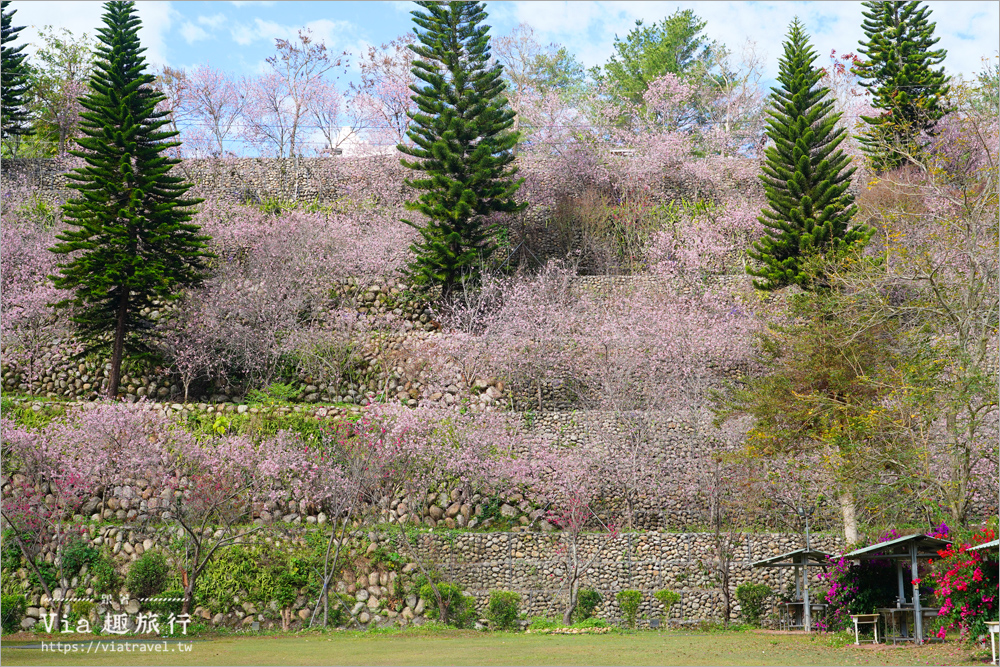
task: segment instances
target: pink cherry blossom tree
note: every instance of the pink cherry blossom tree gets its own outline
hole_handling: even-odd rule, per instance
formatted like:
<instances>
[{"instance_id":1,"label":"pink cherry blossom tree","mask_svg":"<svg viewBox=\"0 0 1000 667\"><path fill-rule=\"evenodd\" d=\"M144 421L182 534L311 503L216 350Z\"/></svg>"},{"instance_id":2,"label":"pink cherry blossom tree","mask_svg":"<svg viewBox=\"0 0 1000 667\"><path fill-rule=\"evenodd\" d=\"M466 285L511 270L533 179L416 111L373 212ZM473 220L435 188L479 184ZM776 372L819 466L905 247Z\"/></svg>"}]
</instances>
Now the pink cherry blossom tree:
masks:
<instances>
[{"instance_id":1,"label":"pink cherry blossom tree","mask_svg":"<svg viewBox=\"0 0 1000 667\"><path fill-rule=\"evenodd\" d=\"M333 81L323 80L314 84L311 94L312 100L310 104L310 121L323 137L323 146L316 151L320 154L332 155L345 149L341 148L351 142L358 142L362 132L371 125L370 112L367 106L352 98L346 98Z\"/></svg>"},{"instance_id":2,"label":"pink cherry blossom tree","mask_svg":"<svg viewBox=\"0 0 1000 667\"><path fill-rule=\"evenodd\" d=\"M48 252L62 226L59 214L32 189L15 178L5 179L0 192L0 209L4 222L0 230L0 306L3 315L0 321L0 338L3 342L5 361L18 369L23 382L30 386L39 381L46 370L47 361L42 357L54 340L67 338L69 332L64 318L58 317L51 305L61 298L48 277L56 268L55 256Z\"/></svg>"},{"instance_id":3,"label":"pink cherry blossom tree","mask_svg":"<svg viewBox=\"0 0 1000 667\"><path fill-rule=\"evenodd\" d=\"M766 55L759 44L748 39L739 48L737 52L724 52L713 76L705 77L700 81L709 88L705 105L707 109L706 128L701 131L702 140L707 147L724 157L738 155L756 157L760 155L764 130L766 91L761 84Z\"/></svg>"},{"instance_id":4,"label":"pink cherry blossom tree","mask_svg":"<svg viewBox=\"0 0 1000 667\"><path fill-rule=\"evenodd\" d=\"M471 497L471 489L484 493L510 493L533 480L533 464L517 455L521 438L517 423L504 414L464 415L448 411L425 408L410 409L386 406L373 406L370 413L372 418L357 435L380 453L385 489L402 494L409 506L411 519L422 508L424 494L443 479L465 488L466 497ZM441 622L447 622L449 615L448 603L422 559L418 557L405 528L408 517L404 515L398 519L399 539L421 569L436 596Z\"/></svg>"},{"instance_id":5,"label":"pink cherry blossom tree","mask_svg":"<svg viewBox=\"0 0 1000 667\"><path fill-rule=\"evenodd\" d=\"M359 59L360 83L351 85L351 98L350 105L354 114L366 120L367 135L372 143L378 146L391 146L410 143L406 133L409 123L409 115L415 108L410 87L416 81L411 71L415 53L408 47L416 41L413 34L407 33L377 48L372 45Z\"/></svg>"},{"instance_id":6,"label":"pink cherry blossom tree","mask_svg":"<svg viewBox=\"0 0 1000 667\"><path fill-rule=\"evenodd\" d=\"M270 70L249 82L247 104L242 117L245 138L263 151L280 158L300 156L304 153L303 144L308 144L308 138L301 135L308 129L310 109L315 103L314 96L327 76L342 65L346 53L336 57L331 54L324 43L316 41L308 29L302 29L295 40L276 39L276 53L267 59Z\"/></svg>"},{"instance_id":7,"label":"pink cherry blossom tree","mask_svg":"<svg viewBox=\"0 0 1000 667\"><path fill-rule=\"evenodd\" d=\"M58 558L73 532L71 524L73 512L79 507L91 485L90 471L96 466L88 451L67 452L62 444L4 418L0 422L5 459L15 462L24 480L15 484L11 497L5 498L0 508L0 512L13 540L52 603L57 628L62 614L63 597L56 595L54 589L40 570L38 560L47 548L54 547L53 557ZM60 580L64 574L61 566L56 569Z\"/></svg>"},{"instance_id":8,"label":"pink cherry blossom tree","mask_svg":"<svg viewBox=\"0 0 1000 667\"><path fill-rule=\"evenodd\" d=\"M598 498L600 490L600 469L587 453L571 451L554 447L535 451L539 481L535 483L542 488L546 496L554 500L554 507L546 513L546 519L560 529L558 551L563 570L562 579L567 591L567 603L563 615L564 625L571 625L573 612L576 608L582 579L600 555L602 550L617 536L618 526L615 522L605 523L593 507ZM603 537L601 545L589 553L584 552L582 539L585 530L596 525Z\"/></svg>"},{"instance_id":9,"label":"pink cherry blossom tree","mask_svg":"<svg viewBox=\"0 0 1000 667\"><path fill-rule=\"evenodd\" d=\"M53 598L54 592L38 570L36 559L43 549L54 544L57 558L73 531L71 523L82 502L98 488L106 489L142 477L154 478L170 467L172 452L195 445L193 437L176 424L146 407L121 404L95 403L69 413L41 428L31 429L4 418L2 425L4 457L25 480L2 504L3 518L12 529L15 540L46 593L55 604L56 614L60 613L61 601Z\"/></svg>"},{"instance_id":10,"label":"pink cherry blossom tree","mask_svg":"<svg viewBox=\"0 0 1000 667\"><path fill-rule=\"evenodd\" d=\"M181 151L188 142L188 133L182 129L186 130L186 121L190 119L192 108L190 101L191 92L189 79L186 71L165 66L154 74L156 78L154 85L165 96L157 106L157 111L167 113L168 127L170 131L182 133L179 139L184 143L172 149L175 157L181 157Z\"/></svg>"},{"instance_id":11,"label":"pink cherry blossom tree","mask_svg":"<svg viewBox=\"0 0 1000 667\"><path fill-rule=\"evenodd\" d=\"M237 80L230 74L206 64L194 68L187 75L186 102L189 108L188 120L191 126L188 132L188 140L200 154L219 157L234 152L226 146L241 129L241 120L248 101L246 90L246 82Z\"/></svg>"}]
</instances>

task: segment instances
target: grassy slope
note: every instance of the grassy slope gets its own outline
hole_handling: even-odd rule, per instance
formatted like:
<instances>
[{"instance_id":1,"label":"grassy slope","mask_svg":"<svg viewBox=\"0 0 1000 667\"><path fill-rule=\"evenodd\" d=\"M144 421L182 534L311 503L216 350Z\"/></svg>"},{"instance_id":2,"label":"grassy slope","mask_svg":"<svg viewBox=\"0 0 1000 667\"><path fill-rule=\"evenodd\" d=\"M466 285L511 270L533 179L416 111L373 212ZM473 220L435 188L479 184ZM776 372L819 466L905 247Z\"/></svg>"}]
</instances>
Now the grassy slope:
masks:
<instances>
[{"instance_id":1,"label":"grassy slope","mask_svg":"<svg viewBox=\"0 0 1000 667\"><path fill-rule=\"evenodd\" d=\"M829 637L773 634L753 632L729 633L643 632L630 635L588 635L566 636L511 634L486 634L468 631L446 631L429 634L425 633L361 636L354 633L320 636L239 638L229 637L195 642L191 653L97 653L86 655L86 644L78 652L63 656L56 653L14 648L15 642L4 641L2 656L3 665L127 665L168 664L173 665L248 664L310 665L314 664L407 665L585 665L592 664L615 665L672 664L695 665L943 665L980 664L967 647L954 642L923 647L903 646L835 646Z\"/></svg>"}]
</instances>

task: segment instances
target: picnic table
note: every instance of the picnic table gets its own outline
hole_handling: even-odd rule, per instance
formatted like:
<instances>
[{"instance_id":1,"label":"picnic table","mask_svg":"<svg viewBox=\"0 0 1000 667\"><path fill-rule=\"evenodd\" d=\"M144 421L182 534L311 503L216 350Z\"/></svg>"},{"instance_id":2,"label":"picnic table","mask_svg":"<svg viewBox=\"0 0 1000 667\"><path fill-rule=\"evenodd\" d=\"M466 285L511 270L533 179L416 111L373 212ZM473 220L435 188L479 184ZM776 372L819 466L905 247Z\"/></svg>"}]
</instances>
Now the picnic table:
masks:
<instances>
[{"instance_id":1,"label":"picnic table","mask_svg":"<svg viewBox=\"0 0 1000 667\"><path fill-rule=\"evenodd\" d=\"M806 629L805 606L805 601L800 599L798 600L786 601L778 603L779 615L779 622L782 628L786 630L793 629ZM809 616L811 624L818 618L824 616L828 605L819 603L809 603L810 614Z\"/></svg>"},{"instance_id":2,"label":"picnic table","mask_svg":"<svg viewBox=\"0 0 1000 667\"><path fill-rule=\"evenodd\" d=\"M998 643L1000 643L1000 621L987 621L986 623L990 639L990 643L992 660L992 664L998 664Z\"/></svg>"},{"instance_id":3,"label":"picnic table","mask_svg":"<svg viewBox=\"0 0 1000 667\"><path fill-rule=\"evenodd\" d=\"M878 630L878 623L880 618L880 614L851 614L850 617L854 625L855 635L856 640L854 645L860 645L859 630L859 625L870 624L873 626L874 634L874 640L865 640L876 644L879 643Z\"/></svg>"},{"instance_id":4,"label":"picnic table","mask_svg":"<svg viewBox=\"0 0 1000 667\"><path fill-rule=\"evenodd\" d=\"M897 607L881 608L877 610L885 619L886 641L891 640L895 643L902 641L915 641L916 637L911 630L916 627L915 618L916 608L911 604L901 604ZM940 608L923 607L920 611L923 620L930 620L937 616Z\"/></svg>"}]
</instances>

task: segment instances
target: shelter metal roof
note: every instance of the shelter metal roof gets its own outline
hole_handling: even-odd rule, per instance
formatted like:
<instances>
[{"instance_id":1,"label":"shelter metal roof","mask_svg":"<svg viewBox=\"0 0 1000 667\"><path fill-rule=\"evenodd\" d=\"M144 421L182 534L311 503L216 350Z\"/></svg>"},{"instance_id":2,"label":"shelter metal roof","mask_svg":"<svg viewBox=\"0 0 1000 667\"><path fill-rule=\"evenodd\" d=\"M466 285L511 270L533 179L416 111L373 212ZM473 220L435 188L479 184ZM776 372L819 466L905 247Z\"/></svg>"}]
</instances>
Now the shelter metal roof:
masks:
<instances>
[{"instance_id":1,"label":"shelter metal roof","mask_svg":"<svg viewBox=\"0 0 1000 667\"><path fill-rule=\"evenodd\" d=\"M969 548L968 551L982 550L986 549L990 549L997 550L1000 545L1000 539L999 539Z\"/></svg>"},{"instance_id":2,"label":"shelter metal roof","mask_svg":"<svg viewBox=\"0 0 1000 667\"><path fill-rule=\"evenodd\" d=\"M819 563L826 564L834 554L816 550L808 550L800 548L792 551L753 562L751 567L782 567L799 565L805 559Z\"/></svg>"},{"instance_id":3,"label":"shelter metal roof","mask_svg":"<svg viewBox=\"0 0 1000 667\"><path fill-rule=\"evenodd\" d=\"M880 558L885 559L906 558L910 557L908 549L911 544L916 544L918 552L918 557L936 557L937 550L951 544L951 541L933 537L923 534L912 534L842 554L844 558L857 560ZM923 551L932 553L919 553Z\"/></svg>"}]
</instances>

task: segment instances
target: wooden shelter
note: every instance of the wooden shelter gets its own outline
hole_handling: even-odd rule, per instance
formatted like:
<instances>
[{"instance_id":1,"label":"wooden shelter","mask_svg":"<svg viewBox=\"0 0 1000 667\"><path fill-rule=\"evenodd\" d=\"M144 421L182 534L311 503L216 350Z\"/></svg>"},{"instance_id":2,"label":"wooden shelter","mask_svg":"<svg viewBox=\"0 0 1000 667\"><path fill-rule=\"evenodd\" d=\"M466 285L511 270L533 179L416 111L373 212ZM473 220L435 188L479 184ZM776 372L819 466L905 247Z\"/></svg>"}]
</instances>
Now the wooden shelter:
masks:
<instances>
[{"instance_id":1,"label":"wooden shelter","mask_svg":"<svg viewBox=\"0 0 1000 667\"><path fill-rule=\"evenodd\" d=\"M824 567L828 565L833 554L816 550L802 548L753 562L751 567L794 567L794 578L796 587L795 598L789 605L788 609L794 609L796 605L802 606L801 617L801 626L806 632L811 632L811 614L813 605L809 599L808 584L808 569L811 561L818 566ZM796 615L791 615L792 622L788 624L792 627L799 627Z\"/></svg>"},{"instance_id":2,"label":"wooden shelter","mask_svg":"<svg viewBox=\"0 0 1000 667\"><path fill-rule=\"evenodd\" d=\"M919 580L918 560L936 558L938 550L951 544L950 541L921 534L914 534L897 538L843 554L843 558L851 560L886 560L895 561L896 565L899 598L898 609L913 612L914 632L913 639L918 643L924 643L922 616L923 612L920 599L919 584L912 585L912 603L906 603L905 598L903 566L905 561L909 561L911 581Z\"/></svg>"}]
</instances>

